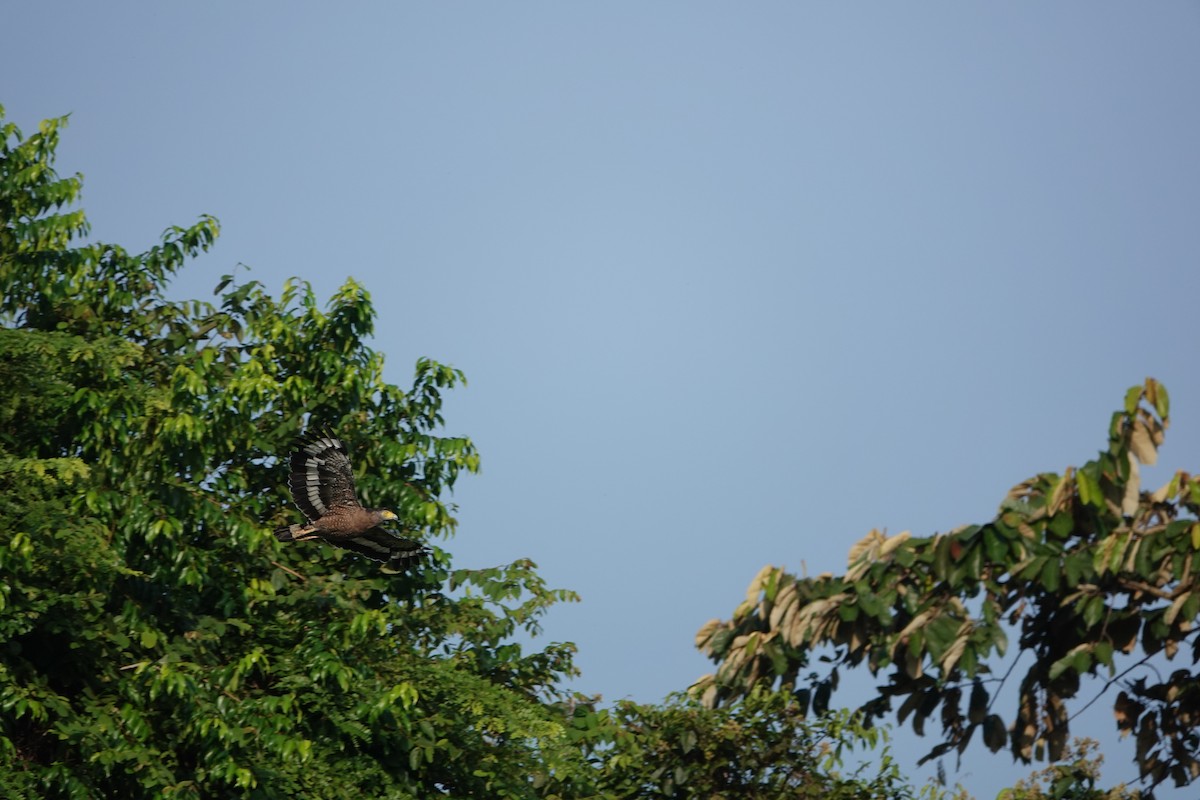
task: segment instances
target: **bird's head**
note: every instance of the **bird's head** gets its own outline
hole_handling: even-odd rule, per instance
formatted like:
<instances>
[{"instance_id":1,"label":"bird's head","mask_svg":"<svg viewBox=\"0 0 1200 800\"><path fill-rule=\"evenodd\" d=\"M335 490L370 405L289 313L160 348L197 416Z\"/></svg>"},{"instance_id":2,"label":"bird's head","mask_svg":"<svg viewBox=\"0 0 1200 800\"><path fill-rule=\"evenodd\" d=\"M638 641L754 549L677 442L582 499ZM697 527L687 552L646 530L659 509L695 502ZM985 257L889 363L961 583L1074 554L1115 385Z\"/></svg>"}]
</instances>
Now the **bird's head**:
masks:
<instances>
[{"instance_id":1,"label":"bird's head","mask_svg":"<svg viewBox=\"0 0 1200 800\"><path fill-rule=\"evenodd\" d=\"M381 521L394 521L399 519L398 515L390 509L380 509L377 513Z\"/></svg>"}]
</instances>

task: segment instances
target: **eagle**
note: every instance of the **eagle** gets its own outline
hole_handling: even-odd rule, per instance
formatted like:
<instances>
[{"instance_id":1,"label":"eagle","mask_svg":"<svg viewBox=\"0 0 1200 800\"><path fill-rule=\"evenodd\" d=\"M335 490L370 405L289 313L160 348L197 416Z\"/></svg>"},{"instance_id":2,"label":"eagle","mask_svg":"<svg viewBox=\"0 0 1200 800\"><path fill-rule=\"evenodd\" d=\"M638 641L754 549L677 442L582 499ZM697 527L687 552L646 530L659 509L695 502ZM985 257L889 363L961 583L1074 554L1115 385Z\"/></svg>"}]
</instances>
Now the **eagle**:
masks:
<instances>
[{"instance_id":1,"label":"eagle","mask_svg":"<svg viewBox=\"0 0 1200 800\"><path fill-rule=\"evenodd\" d=\"M289 458L290 469L288 483L293 501L308 522L276 528L274 532L277 539L284 542L319 540L385 563L384 571L399 571L421 559L429 551L418 542L381 527L382 523L398 520L398 515L389 509L365 509L357 499L353 473L345 445L330 430L299 438Z\"/></svg>"}]
</instances>

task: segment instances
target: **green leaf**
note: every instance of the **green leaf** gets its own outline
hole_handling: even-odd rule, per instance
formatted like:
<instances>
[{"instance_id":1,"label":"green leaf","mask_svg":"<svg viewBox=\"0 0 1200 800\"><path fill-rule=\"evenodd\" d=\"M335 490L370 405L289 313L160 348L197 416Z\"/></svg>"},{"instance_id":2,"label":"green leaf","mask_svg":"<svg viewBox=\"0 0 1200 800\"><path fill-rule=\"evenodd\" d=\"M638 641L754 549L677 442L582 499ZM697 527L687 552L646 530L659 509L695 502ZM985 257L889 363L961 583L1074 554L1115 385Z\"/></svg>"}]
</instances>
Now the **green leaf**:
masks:
<instances>
[{"instance_id":1,"label":"green leaf","mask_svg":"<svg viewBox=\"0 0 1200 800\"><path fill-rule=\"evenodd\" d=\"M1056 539L1065 539L1072 534L1074 530L1075 522L1073 515L1068 512L1061 512L1052 516L1049 521L1047 527Z\"/></svg>"},{"instance_id":2,"label":"green leaf","mask_svg":"<svg viewBox=\"0 0 1200 800\"><path fill-rule=\"evenodd\" d=\"M1057 592L1062 574L1059 561L1056 559L1048 559L1043 568L1041 574L1041 580L1043 587L1047 592L1052 593Z\"/></svg>"},{"instance_id":3,"label":"green leaf","mask_svg":"<svg viewBox=\"0 0 1200 800\"><path fill-rule=\"evenodd\" d=\"M1125 413L1133 415L1136 411L1142 395L1143 389L1142 385L1136 385L1128 389L1125 395L1124 404Z\"/></svg>"},{"instance_id":4,"label":"green leaf","mask_svg":"<svg viewBox=\"0 0 1200 800\"><path fill-rule=\"evenodd\" d=\"M995 564L1001 564L1005 562L1008 552L1007 542L997 534L995 528L990 526L983 529L983 540L984 546L989 562Z\"/></svg>"},{"instance_id":5,"label":"green leaf","mask_svg":"<svg viewBox=\"0 0 1200 800\"><path fill-rule=\"evenodd\" d=\"M950 552L951 545L955 543L952 536L942 536L934 540L934 574L938 579L945 580L950 571L950 565L951 561Z\"/></svg>"},{"instance_id":6,"label":"green leaf","mask_svg":"<svg viewBox=\"0 0 1200 800\"><path fill-rule=\"evenodd\" d=\"M1026 566L1022 568L1019 574L1020 578L1026 580L1034 579L1041 574L1049 560L1047 556L1042 555L1032 558Z\"/></svg>"},{"instance_id":7,"label":"green leaf","mask_svg":"<svg viewBox=\"0 0 1200 800\"><path fill-rule=\"evenodd\" d=\"M1087 673L1093 663L1092 650L1092 645L1089 641L1076 650L1072 662L1072 668L1076 674L1081 675Z\"/></svg>"},{"instance_id":8,"label":"green leaf","mask_svg":"<svg viewBox=\"0 0 1200 800\"><path fill-rule=\"evenodd\" d=\"M1074 651L1069 653L1058 659L1051 664L1048 674L1050 680L1055 680L1068 670L1073 668L1074 658Z\"/></svg>"},{"instance_id":9,"label":"green leaf","mask_svg":"<svg viewBox=\"0 0 1200 800\"><path fill-rule=\"evenodd\" d=\"M1098 508L1104 508L1104 498L1097 479L1092 473L1094 465L1079 469L1076 473L1076 484L1078 488L1080 500L1085 504Z\"/></svg>"},{"instance_id":10,"label":"green leaf","mask_svg":"<svg viewBox=\"0 0 1200 800\"><path fill-rule=\"evenodd\" d=\"M1166 387L1161 384L1155 383L1156 390L1154 401L1156 411L1159 417L1164 420L1168 418L1170 406L1168 393Z\"/></svg>"},{"instance_id":11,"label":"green leaf","mask_svg":"<svg viewBox=\"0 0 1200 800\"><path fill-rule=\"evenodd\" d=\"M1063 573L1066 579L1066 585L1070 588L1076 587L1084 576L1090 574L1091 558L1086 551L1081 550L1070 554L1063 559Z\"/></svg>"},{"instance_id":12,"label":"green leaf","mask_svg":"<svg viewBox=\"0 0 1200 800\"><path fill-rule=\"evenodd\" d=\"M1096 662L1109 667L1113 667L1113 646L1110 642L1101 640L1096 642L1093 647Z\"/></svg>"}]
</instances>

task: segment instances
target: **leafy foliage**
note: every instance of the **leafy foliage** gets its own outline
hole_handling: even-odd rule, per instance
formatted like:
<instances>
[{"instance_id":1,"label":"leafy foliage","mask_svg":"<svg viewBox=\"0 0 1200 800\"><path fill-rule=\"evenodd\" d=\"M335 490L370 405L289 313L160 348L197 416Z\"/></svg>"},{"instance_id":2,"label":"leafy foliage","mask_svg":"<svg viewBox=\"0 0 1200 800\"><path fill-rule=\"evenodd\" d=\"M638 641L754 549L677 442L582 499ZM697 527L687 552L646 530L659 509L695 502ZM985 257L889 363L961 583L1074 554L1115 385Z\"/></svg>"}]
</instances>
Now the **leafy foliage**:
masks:
<instances>
[{"instance_id":1,"label":"leafy foliage","mask_svg":"<svg viewBox=\"0 0 1200 800\"><path fill-rule=\"evenodd\" d=\"M654 798L825 798L829 800L942 798L948 795L932 785L917 793L905 783L895 761L888 754L883 730L864 727L858 718L843 711L810 721L789 693L753 689L743 698L725 708L713 710L688 697L675 697L662 706L647 706L625 701L602 713L576 713L573 730L594 758L601 761L600 784L606 796ZM872 763L863 763L849 776L840 775L841 766L855 746L871 751Z\"/></svg>"},{"instance_id":2,"label":"leafy foliage","mask_svg":"<svg viewBox=\"0 0 1200 800\"><path fill-rule=\"evenodd\" d=\"M1107 790L1097 788L1100 768L1104 760L1102 755L1093 755L1098 749L1098 744L1092 739L1080 739L1073 742L1061 763L1053 765L1020 782L1014 788L1002 790L996 800L1139 800L1142 796L1139 791L1129 789L1123 784Z\"/></svg>"},{"instance_id":3,"label":"leafy foliage","mask_svg":"<svg viewBox=\"0 0 1200 800\"><path fill-rule=\"evenodd\" d=\"M322 546L280 545L269 530L293 518L278 457L307 422L333 425L352 446L364 502L398 509L410 530L434 539L453 533L453 508L442 499L463 471L476 471L480 458L468 438L440 435L442 393L463 382L458 370L420 360L410 389L383 380L383 357L366 346L375 317L367 292L351 280L322 308L306 283L290 281L276 301L256 282L222 281L217 304L167 300L164 286L188 259L209 248L219 231L215 218L167 230L160 245L137 255L113 245L77 241L89 231L82 212L62 210L79 197L80 176L60 178L51 167L63 120L48 120L30 137L4 123L0 159L0 510L0 795L82 797L232 796L315 797L528 796L532 776L580 760L551 701L563 676L574 674L571 645L554 645L526 655L513 636L535 632L547 607L574 595L546 587L527 560L488 570L450 570L444 551L428 569L390 578L362 559Z\"/></svg>"},{"instance_id":4,"label":"leafy foliage","mask_svg":"<svg viewBox=\"0 0 1200 800\"><path fill-rule=\"evenodd\" d=\"M899 699L898 722L910 719L918 735L938 710L943 739L926 758L962 750L978 735L992 752L1007 747L1016 759L1064 758L1069 732L1068 701L1076 697L1086 676L1124 685L1114 705L1120 731L1136 734L1136 758L1143 777L1153 785L1170 777L1181 786L1200 776L1200 688L1195 620L1200 607L1200 521L1200 480L1181 471L1156 492L1140 488L1139 464L1153 464L1170 418L1166 388L1149 378L1131 389L1109 425L1108 447L1093 460L1062 474L1040 474L1011 489L993 520L920 539L904 533L887 538L875 530L852 548L846 574L801 578L769 565L757 575L730 621L711 620L697 635L697 644L720 665L693 688L713 707L765 684L794 689L801 705L821 713L828 707L842 667L862 667L889 679L863 709L875 719L887 715ZM1020 678L1015 708L1003 717L995 701L1019 660L1004 672L999 666L1015 631L1019 651L1035 656ZM1184 647L1192 664L1160 679L1128 678L1130 671L1156 657L1172 660ZM811 657L818 648L833 648L828 671L815 670Z\"/></svg>"}]
</instances>

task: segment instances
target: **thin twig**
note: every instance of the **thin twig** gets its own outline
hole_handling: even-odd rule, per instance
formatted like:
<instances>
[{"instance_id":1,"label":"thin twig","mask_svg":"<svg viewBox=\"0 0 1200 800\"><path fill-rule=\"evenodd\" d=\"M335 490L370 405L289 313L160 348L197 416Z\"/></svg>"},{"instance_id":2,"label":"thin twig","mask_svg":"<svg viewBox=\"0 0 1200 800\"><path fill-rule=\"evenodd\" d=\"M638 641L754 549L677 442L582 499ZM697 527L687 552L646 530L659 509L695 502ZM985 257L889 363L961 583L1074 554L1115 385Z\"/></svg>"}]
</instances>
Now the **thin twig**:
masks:
<instances>
[{"instance_id":1,"label":"thin twig","mask_svg":"<svg viewBox=\"0 0 1200 800\"><path fill-rule=\"evenodd\" d=\"M999 698L1000 693L1025 651L1024 649L1019 649L1015 655L1013 661L1000 679L995 691L990 698L986 710L990 712L993 706Z\"/></svg>"},{"instance_id":2,"label":"thin twig","mask_svg":"<svg viewBox=\"0 0 1200 800\"><path fill-rule=\"evenodd\" d=\"M270 563L282 570L301 580L303 582L307 582L307 578L299 573L276 561L272 560Z\"/></svg>"},{"instance_id":3,"label":"thin twig","mask_svg":"<svg viewBox=\"0 0 1200 800\"><path fill-rule=\"evenodd\" d=\"M1095 696L1068 718L1068 723L1085 711L1102 696L1116 683L1122 679L1133 670L1143 666L1147 666L1156 673L1161 681L1162 677L1155 666L1148 663L1157 653L1147 655L1118 674L1105 681L1105 685ZM1190 633L1186 636L1182 637L1180 641L1185 641L1194 634Z\"/></svg>"},{"instance_id":4,"label":"thin twig","mask_svg":"<svg viewBox=\"0 0 1200 800\"><path fill-rule=\"evenodd\" d=\"M1127 675L1131 671L1145 665L1154 655L1147 655L1133 664L1119 674L1105 681L1103 688L1092 698L1068 718L1068 724L1085 711L1106 693L1108 689Z\"/></svg>"},{"instance_id":5,"label":"thin twig","mask_svg":"<svg viewBox=\"0 0 1200 800\"><path fill-rule=\"evenodd\" d=\"M1175 590L1170 592L1143 582L1120 578L1117 583L1126 588L1150 594L1165 600L1173 600L1182 594L1192 589L1184 585L1177 586Z\"/></svg>"}]
</instances>

